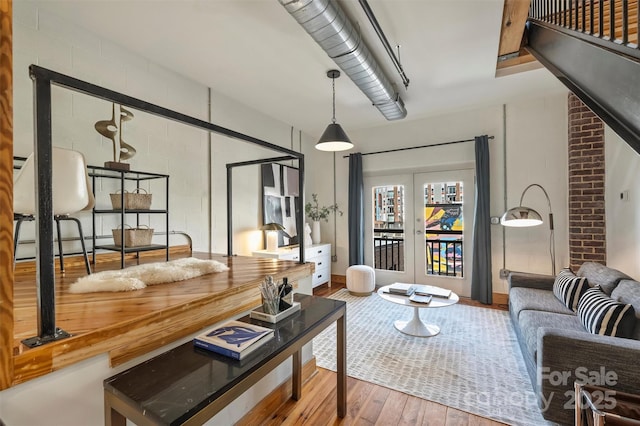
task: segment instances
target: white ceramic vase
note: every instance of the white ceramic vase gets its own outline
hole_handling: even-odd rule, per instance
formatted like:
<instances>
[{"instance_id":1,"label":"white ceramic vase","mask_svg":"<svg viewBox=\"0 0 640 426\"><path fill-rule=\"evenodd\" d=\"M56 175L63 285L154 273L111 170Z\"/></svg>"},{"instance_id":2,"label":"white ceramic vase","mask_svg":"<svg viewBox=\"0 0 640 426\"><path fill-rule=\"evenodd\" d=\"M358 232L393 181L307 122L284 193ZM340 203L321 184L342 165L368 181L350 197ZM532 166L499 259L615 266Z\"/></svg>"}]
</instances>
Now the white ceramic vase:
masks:
<instances>
[{"instance_id":1,"label":"white ceramic vase","mask_svg":"<svg viewBox=\"0 0 640 426\"><path fill-rule=\"evenodd\" d=\"M312 234L312 240L313 244L320 244L321 240L320 227L320 221L313 221Z\"/></svg>"},{"instance_id":2,"label":"white ceramic vase","mask_svg":"<svg viewBox=\"0 0 640 426\"><path fill-rule=\"evenodd\" d=\"M307 247L313 244L312 237L311 238L312 231L310 226L309 223L305 223L305 233L304 231L305 238L304 243L305 241L305 246Z\"/></svg>"}]
</instances>

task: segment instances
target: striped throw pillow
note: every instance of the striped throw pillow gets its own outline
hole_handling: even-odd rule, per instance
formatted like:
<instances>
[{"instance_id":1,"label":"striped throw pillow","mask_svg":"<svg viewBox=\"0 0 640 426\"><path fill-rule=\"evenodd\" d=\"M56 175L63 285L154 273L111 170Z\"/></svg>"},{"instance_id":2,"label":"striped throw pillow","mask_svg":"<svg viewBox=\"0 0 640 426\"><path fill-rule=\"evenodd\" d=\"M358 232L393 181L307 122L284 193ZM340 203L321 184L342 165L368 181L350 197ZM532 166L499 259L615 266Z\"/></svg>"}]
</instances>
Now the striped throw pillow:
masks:
<instances>
[{"instance_id":1,"label":"striped throw pillow","mask_svg":"<svg viewBox=\"0 0 640 426\"><path fill-rule=\"evenodd\" d=\"M556 277L553 287L553 291L556 297L566 305L567 307L575 312L577 309L579 300L589 287L586 277L577 277L570 269L566 268L560 271Z\"/></svg>"},{"instance_id":2,"label":"striped throw pillow","mask_svg":"<svg viewBox=\"0 0 640 426\"><path fill-rule=\"evenodd\" d=\"M588 331L594 334L621 337L631 337L634 329L636 319L634 309L632 305L620 303L615 301L608 296L597 286L587 290L580 300L578 306L578 315L582 323Z\"/></svg>"}]
</instances>

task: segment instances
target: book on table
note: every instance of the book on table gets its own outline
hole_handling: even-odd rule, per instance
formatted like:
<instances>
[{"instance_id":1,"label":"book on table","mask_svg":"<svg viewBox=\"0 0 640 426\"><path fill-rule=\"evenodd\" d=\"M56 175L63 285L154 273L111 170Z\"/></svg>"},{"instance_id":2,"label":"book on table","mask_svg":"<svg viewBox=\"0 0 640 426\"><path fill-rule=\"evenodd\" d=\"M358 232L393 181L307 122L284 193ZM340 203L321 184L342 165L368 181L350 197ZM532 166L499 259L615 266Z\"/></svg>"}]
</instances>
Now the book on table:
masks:
<instances>
[{"instance_id":1,"label":"book on table","mask_svg":"<svg viewBox=\"0 0 640 426\"><path fill-rule=\"evenodd\" d=\"M388 292L392 294L402 295L407 296L409 296L413 294L415 289L415 285L411 284L403 283L392 283L388 288Z\"/></svg>"},{"instance_id":2,"label":"book on table","mask_svg":"<svg viewBox=\"0 0 640 426\"><path fill-rule=\"evenodd\" d=\"M428 304L431 302L432 296L430 295L426 296L424 295L420 295L416 293L415 293L410 296L409 300L412 302L424 304Z\"/></svg>"},{"instance_id":3,"label":"book on table","mask_svg":"<svg viewBox=\"0 0 640 426\"><path fill-rule=\"evenodd\" d=\"M231 320L219 325L200 334L194 338L194 345L225 356L238 360L242 359L274 337L274 330L269 328L234 320Z\"/></svg>"},{"instance_id":4,"label":"book on table","mask_svg":"<svg viewBox=\"0 0 640 426\"><path fill-rule=\"evenodd\" d=\"M452 292L451 290L429 285L419 285L415 287L415 293L422 296L431 296L441 298L449 298Z\"/></svg>"}]
</instances>

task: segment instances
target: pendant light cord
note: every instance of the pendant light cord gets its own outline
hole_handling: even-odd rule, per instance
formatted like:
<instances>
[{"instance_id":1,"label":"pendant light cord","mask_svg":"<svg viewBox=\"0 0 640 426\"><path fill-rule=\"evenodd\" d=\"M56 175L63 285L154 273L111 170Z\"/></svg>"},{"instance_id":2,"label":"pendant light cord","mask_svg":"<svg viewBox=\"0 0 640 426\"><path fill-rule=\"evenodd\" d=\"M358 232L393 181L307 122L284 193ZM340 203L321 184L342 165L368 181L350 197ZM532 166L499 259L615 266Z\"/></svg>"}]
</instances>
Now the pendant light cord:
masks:
<instances>
[{"instance_id":1,"label":"pendant light cord","mask_svg":"<svg viewBox=\"0 0 640 426\"><path fill-rule=\"evenodd\" d=\"M336 124L334 123L336 122L335 111L335 77L332 77L333 96L333 100L332 104L333 108L333 112L332 123Z\"/></svg>"}]
</instances>

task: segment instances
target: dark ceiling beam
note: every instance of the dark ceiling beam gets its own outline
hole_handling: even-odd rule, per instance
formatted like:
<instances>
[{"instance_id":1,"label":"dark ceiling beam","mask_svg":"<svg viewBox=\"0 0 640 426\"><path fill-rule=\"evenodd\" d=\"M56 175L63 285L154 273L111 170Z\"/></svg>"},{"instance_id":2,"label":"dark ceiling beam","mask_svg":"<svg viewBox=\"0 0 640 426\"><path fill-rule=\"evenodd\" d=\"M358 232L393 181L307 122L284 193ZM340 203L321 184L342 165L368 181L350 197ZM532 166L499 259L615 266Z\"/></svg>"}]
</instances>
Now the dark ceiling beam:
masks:
<instances>
[{"instance_id":1,"label":"dark ceiling beam","mask_svg":"<svg viewBox=\"0 0 640 426\"><path fill-rule=\"evenodd\" d=\"M528 37L529 43L527 50L588 106L596 114L637 152L640 153L640 83L640 61L619 54L548 27L541 23L530 21Z\"/></svg>"}]
</instances>

